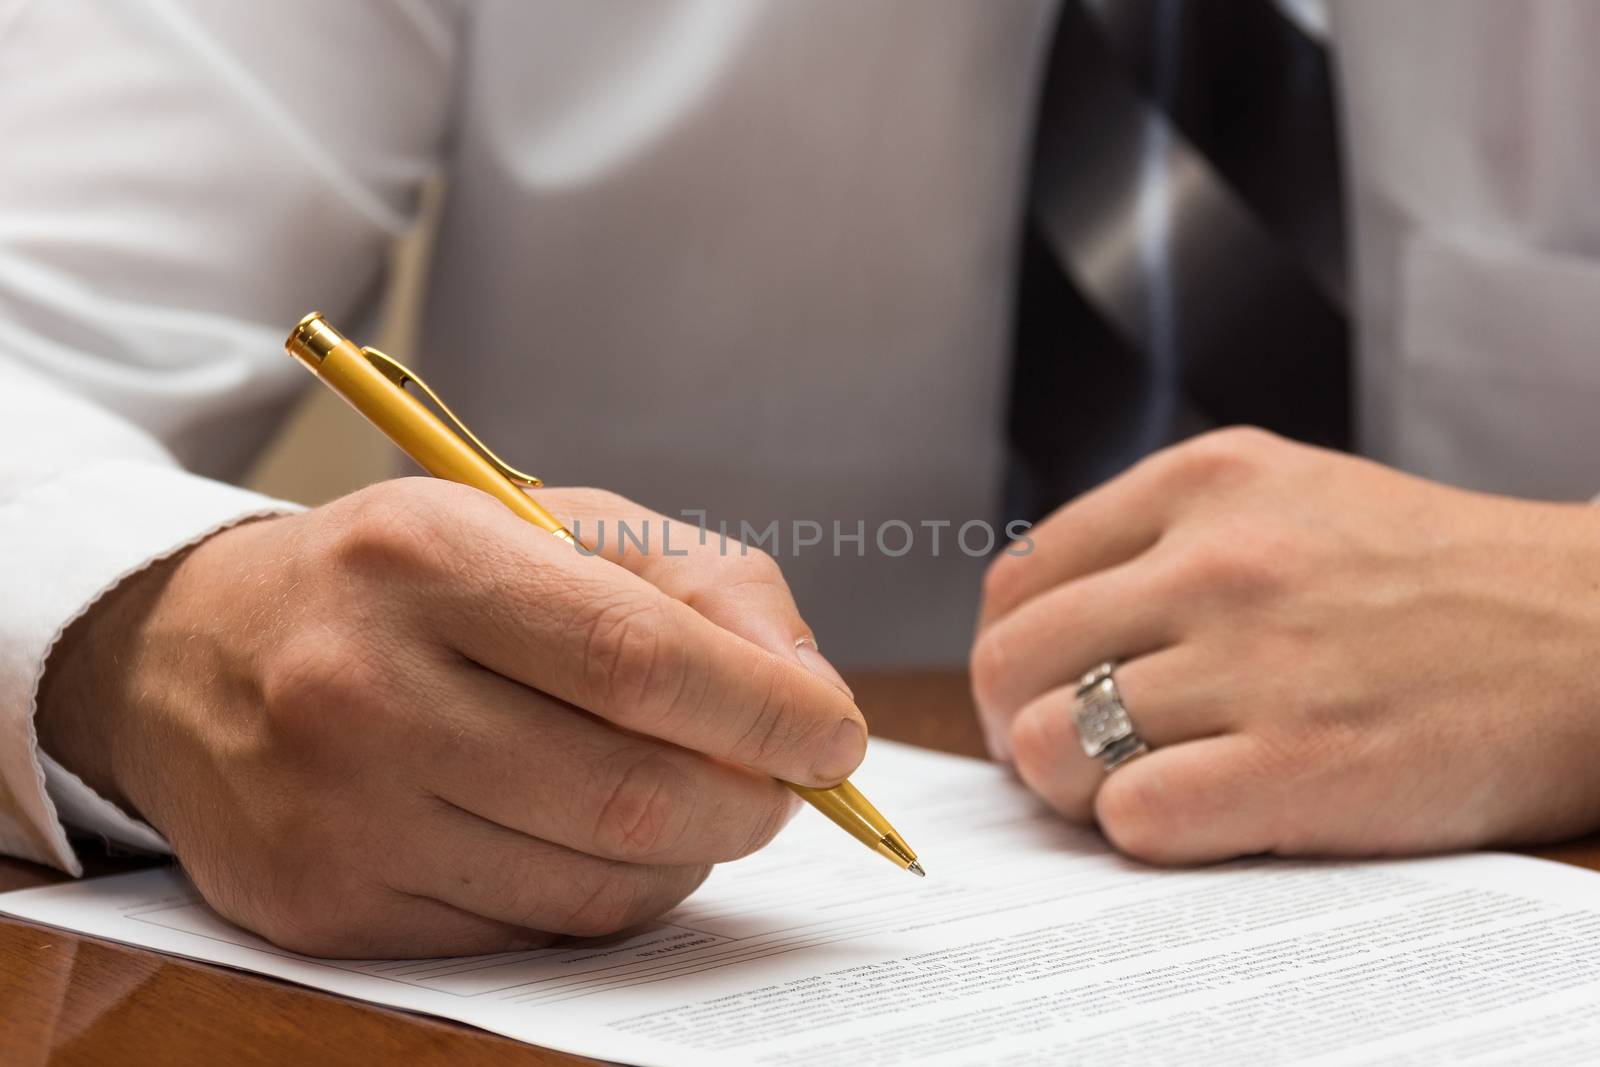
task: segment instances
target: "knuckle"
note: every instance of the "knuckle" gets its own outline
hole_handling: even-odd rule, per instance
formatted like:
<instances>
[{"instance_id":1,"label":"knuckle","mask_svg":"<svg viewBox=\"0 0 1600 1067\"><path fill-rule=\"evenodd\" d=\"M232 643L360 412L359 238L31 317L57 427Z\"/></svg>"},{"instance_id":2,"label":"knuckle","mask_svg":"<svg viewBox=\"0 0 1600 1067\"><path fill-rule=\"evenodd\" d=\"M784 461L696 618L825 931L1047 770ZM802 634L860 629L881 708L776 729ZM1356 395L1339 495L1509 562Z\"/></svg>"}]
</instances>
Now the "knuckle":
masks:
<instances>
[{"instance_id":1,"label":"knuckle","mask_svg":"<svg viewBox=\"0 0 1600 1067\"><path fill-rule=\"evenodd\" d=\"M694 588L685 595L686 601L699 610L705 605L720 601L743 590L777 589L787 595L788 585L779 563L763 550L740 545L723 553L712 546L710 555L694 562Z\"/></svg>"},{"instance_id":2,"label":"knuckle","mask_svg":"<svg viewBox=\"0 0 1600 1067\"><path fill-rule=\"evenodd\" d=\"M1093 820L1090 805L1096 779L1089 779L1087 783L1071 773L1073 754L1067 746L1076 744L1076 735L1066 736L1058 723L1048 715L1042 705L1033 705L1018 715L1010 726L1010 736L1017 773L1030 788L1053 808L1071 821L1085 823ZM1099 768L1093 768L1094 775L1099 775Z\"/></svg>"},{"instance_id":3,"label":"knuckle","mask_svg":"<svg viewBox=\"0 0 1600 1067\"><path fill-rule=\"evenodd\" d=\"M1149 862L1161 862L1168 857L1173 840L1175 810L1172 783L1148 774L1110 775L1099 790L1095 805L1095 816L1103 832L1119 850L1128 855Z\"/></svg>"},{"instance_id":4,"label":"knuckle","mask_svg":"<svg viewBox=\"0 0 1600 1067\"><path fill-rule=\"evenodd\" d=\"M971 683L975 700L979 707L988 711L996 710L1002 702L1008 670L1007 655L1004 639L993 627L979 636L974 645L971 656L970 669Z\"/></svg>"},{"instance_id":5,"label":"knuckle","mask_svg":"<svg viewBox=\"0 0 1600 1067\"><path fill-rule=\"evenodd\" d=\"M776 559L763 549L741 544L739 551L723 557L727 573L721 576L724 584L733 585L766 585L787 588L787 583L780 566Z\"/></svg>"},{"instance_id":6,"label":"knuckle","mask_svg":"<svg viewBox=\"0 0 1600 1067\"><path fill-rule=\"evenodd\" d=\"M581 503L585 509L602 515L615 516L638 510L637 505L619 493L607 489L591 487L584 487L560 491Z\"/></svg>"},{"instance_id":7,"label":"knuckle","mask_svg":"<svg viewBox=\"0 0 1600 1067\"><path fill-rule=\"evenodd\" d=\"M732 745L728 753L730 760L752 766L768 766L786 754L791 754L796 738L805 731L801 725L801 712L792 695L774 673L768 678L765 698L753 703L746 726Z\"/></svg>"},{"instance_id":8,"label":"knuckle","mask_svg":"<svg viewBox=\"0 0 1600 1067\"><path fill-rule=\"evenodd\" d=\"M602 853L616 859L639 862L667 853L680 843L692 824L695 787L691 776L661 752L651 751L641 755L631 752L606 792L606 798L598 812L594 829L594 838Z\"/></svg>"},{"instance_id":9,"label":"knuckle","mask_svg":"<svg viewBox=\"0 0 1600 1067\"><path fill-rule=\"evenodd\" d=\"M296 915L280 915L256 922L256 931L268 940L289 951L314 957L333 958L352 954L357 940L349 930L338 928L327 922L312 916Z\"/></svg>"},{"instance_id":10,"label":"knuckle","mask_svg":"<svg viewBox=\"0 0 1600 1067\"><path fill-rule=\"evenodd\" d=\"M1281 439L1267 431L1247 426L1234 426L1208 432L1174 447L1170 454L1177 476L1188 482L1201 481L1210 483L1229 482L1245 478L1253 474L1281 443Z\"/></svg>"},{"instance_id":11,"label":"knuckle","mask_svg":"<svg viewBox=\"0 0 1600 1067\"><path fill-rule=\"evenodd\" d=\"M1201 437L1223 447L1230 448L1246 455L1256 455L1283 442L1283 438L1265 429L1250 425L1233 425L1210 431Z\"/></svg>"},{"instance_id":12,"label":"knuckle","mask_svg":"<svg viewBox=\"0 0 1600 1067\"><path fill-rule=\"evenodd\" d=\"M990 563L983 576L982 599L985 616L992 618L1009 610L1017 605L1023 597L1029 573L1028 557L1001 553Z\"/></svg>"},{"instance_id":13,"label":"knuckle","mask_svg":"<svg viewBox=\"0 0 1600 1067\"><path fill-rule=\"evenodd\" d=\"M560 923L558 932L581 937L597 937L615 933L649 917L651 903L642 872L619 869L602 876L584 891Z\"/></svg>"},{"instance_id":14,"label":"knuckle","mask_svg":"<svg viewBox=\"0 0 1600 1067\"><path fill-rule=\"evenodd\" d=\"M742 844L723 860L739 859L757 852L771 842L787 824L798 809L799 799L781 787L775 786L769 791L767 800L740 813L749 820L749 832Z\"/></svg>"},{"instance_id":15,"label":"knuckle","mask_svg":"<svg viewBox=\"0 0 1600 1067\"><path fill-rule=\"evenodd\" d=\"M403 479L362 489L329 505L327 519L333 528L324 539L324 547L335 566L360 573L387 572L399 568L413 569L424 559L434 538L435 517L440 501L426 479Z\"/></svg>"},{"instance_id":16,"label":"knuckle","mask_svg":"<svg viewBox=\"0 0 1600 1067\"><path fill-rule=\"evenodd\" d=\"M1010 725L1010 737L1016 766L1019 774L1036 792L1040 792L1056 762L1051 752L1051 738L1043 723L1042 716L1027 710L1015 718Z\"/></svg>"},{"instance_id":17,"label":"knuckle","mask_svg":"<svg viewBox=\"0 0 1600 1067\"><path fill-rule=\"evenodd\" d=\"M601 530L607 537L620 536L620 523L627 522L631 529L637 525L631 517L641 510L636 504L616 492L592 487L544 487L535 492L536 499L592 545Z\"/></svg>"},{"instance_id":18,"label":"knuckle","mask_svg":"<svg viewBox=\"0 0 1600 1067\"><path fill-rule=\"evenodd\" d=\"M1291 554L1276 547L1271 540L1248 533L1241 533L1236 536L1222 535L1203 539L1187 546L1177 554L1173 566L1172 582L1180 596L1197 596L1233 601L1258 599L1280 591L1289 579Z\"/></svg>"},{"instance_id":19,"label":"knuckle","mask_svg":"<svg viewBox=\"0 0 1600 1067\"><path fill-rule=\"evenodd\" d=\"M388 707L391 679L380 667L381 659L370 654L360 642L317 634L315 639L302 638L278 648L263 666L259 682L266 719L280 736L319 744L329 735L339 736L351 731L353 718L366 727Z\"/></svg>"},{"instance_id":20,"label":"knuckle","mask_svg":"<svg viewBox=\"0 0 1600 1067\"><path fill-rule=\"evenodd\" d=\"M713 545L707 550L691 550L686 571L687 587L676 593L682 601L703 615L713 618L724 617L731 613L740 617L753 610L764 616L794 614L793 601L787 582L777 561L765 552L741 546L723 551Z\"/></svg>"},{"instance_id":21,"label":"knuckle","mask_svg":"<svg viewBox=\"0 0 1600 1067\"><path fill-rule=\"evenodd\" d=\"M302 863L288 863L274 867L275 875L264 898L256 903L250 925L260 934L281 947L307 955L331 957L358 955L370 931L365 928L364 914L368 905L368 887L355 875L338 864L310 867Z\"/></svg>"},{"instance_id":22,"label":"knuckle","mask_svg":"<svg viewBox=\"0 0 1600 1067\"><path fill-rule=\"evenodd\" d=\"M648 709L658 704L659 691L680 671L672 644L663 637L664 614L659 606L630 597L595 603L580 628L584 635L583 663L589 679L589 690L597 695L614 721L644 726Z\"/></svg>"},{"instance_id":23,"label":"knuckle","mask_svg":"<svg viewBox=\"0 0 1600 1067\"><path fill-rule=\"evenodd\" d=\"M443 479L416 477L381 482L326 505L325 526L320 542L325 558L332 566L361 575L390 577L398 570L409 576L443 573L452 576L471 566L463 562L462 555L481 553L484 539L458 537L457 530L482 526L504 518L504 507L484 492Z\"/></svg>"}]
</instances>

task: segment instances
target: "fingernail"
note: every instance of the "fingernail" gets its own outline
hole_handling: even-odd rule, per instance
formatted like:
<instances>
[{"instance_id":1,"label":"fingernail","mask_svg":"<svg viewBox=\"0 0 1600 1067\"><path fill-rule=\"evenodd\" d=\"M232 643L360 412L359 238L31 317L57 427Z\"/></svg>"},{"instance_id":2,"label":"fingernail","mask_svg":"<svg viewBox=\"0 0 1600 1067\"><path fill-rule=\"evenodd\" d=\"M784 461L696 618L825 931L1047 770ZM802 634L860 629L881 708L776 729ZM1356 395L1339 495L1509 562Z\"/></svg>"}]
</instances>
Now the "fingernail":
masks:
<instances>
[{"instance_id":1,"label":"fingernail","mask_svg":"<svg viewBox=\"0 0 1600 1067\"><path fill-rule=\"evenodd\" d=\"M813 640L809 638L801 638L795 645L796 656L804 667L828 681L854 700L854 695L850 688L839 673L821 653Z\"/></svg>"},{"instance_id":2,"label":"fingernail","mask_svg":"<svg viewBox=\"0 0 1600 1067\"><path fill-rule=\"evenodd\" d=\"M839 722L830 736L822 755L813 766L813 774L817 779L833 782L842 780L859 765L865 754L866 742L865 732L859 724L848 718Z\"/></svg>"}]
</instances>

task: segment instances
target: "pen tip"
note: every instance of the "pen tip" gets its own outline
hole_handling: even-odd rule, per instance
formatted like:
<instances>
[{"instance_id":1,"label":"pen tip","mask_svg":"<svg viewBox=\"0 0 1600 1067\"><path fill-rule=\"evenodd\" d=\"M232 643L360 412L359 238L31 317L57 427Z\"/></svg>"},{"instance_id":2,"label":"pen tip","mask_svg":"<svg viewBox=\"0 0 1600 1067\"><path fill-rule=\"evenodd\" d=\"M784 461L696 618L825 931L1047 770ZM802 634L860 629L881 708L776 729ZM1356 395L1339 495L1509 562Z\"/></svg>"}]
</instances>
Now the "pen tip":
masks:
<instances>
[{"instance_id":1,"label":"pen tip","mask_svg":"<svg viewBox=\"0 0 1600 1067\"><path fill-rule=\"evenodd\" d=\"M912 861L906 869L920 878L926 878L926 872L919 861Z\"/></svg>"}]
</instances>

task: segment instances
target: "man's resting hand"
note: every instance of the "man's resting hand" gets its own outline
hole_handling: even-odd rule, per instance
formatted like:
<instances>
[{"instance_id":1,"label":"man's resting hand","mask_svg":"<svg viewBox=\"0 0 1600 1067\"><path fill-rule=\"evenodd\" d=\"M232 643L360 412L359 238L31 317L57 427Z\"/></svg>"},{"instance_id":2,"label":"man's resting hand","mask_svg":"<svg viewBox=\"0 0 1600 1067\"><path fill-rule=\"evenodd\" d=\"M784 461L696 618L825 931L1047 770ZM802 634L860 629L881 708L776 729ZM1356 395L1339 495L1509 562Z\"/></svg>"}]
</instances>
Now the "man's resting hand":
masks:
<instances>
[{"instance_id":1,"label":"man's resting hand","mask_svg":"<svg viewBox=\"0 0 1600 1067\"><path fill-rule=\"evenodd\" d=\"M1120 478L1070 503L1032 532L1033 553L998 557L990 572L973 665L975 692L991 747L1047 801L1073 820L1096 820L1115 844L1148 861L1197 862L1248 854L1394 854L1554 840L1600 828L1600 600L1600 509L1472 494L1253 430L1212 433L1152 457ZM1105 660L1121 660L1116 676L1131 719L1152 750L1107 774L1079 746L1072 715L1078 676Z\"/></svg>"}]
</instances>

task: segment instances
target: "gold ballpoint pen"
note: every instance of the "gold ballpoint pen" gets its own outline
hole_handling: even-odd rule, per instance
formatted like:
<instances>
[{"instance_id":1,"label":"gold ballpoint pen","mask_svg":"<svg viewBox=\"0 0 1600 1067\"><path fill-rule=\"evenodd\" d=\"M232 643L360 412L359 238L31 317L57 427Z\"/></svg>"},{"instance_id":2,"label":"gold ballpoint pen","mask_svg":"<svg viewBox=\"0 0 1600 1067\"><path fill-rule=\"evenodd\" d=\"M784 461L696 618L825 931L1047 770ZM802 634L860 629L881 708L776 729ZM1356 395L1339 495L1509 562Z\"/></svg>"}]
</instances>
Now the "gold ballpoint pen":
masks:
<instances>
[{"instance_id":1,"label":"gold ballpoint pen","mask_svg":"<svg viewBox=\"0 0 1600 1067\"><path fill-rule=\"evenodd\" d=\"M376 349L357 347L315 311L298 323L284 345L289 353L367 419L431 475L477 488L495 497L523 519L576 546L576 537L523 489L541 487L542 481L512 468L487 448L422 380L397 361ZM816 789L787 782L786 786L848 833L901 868L925 877L916 855L878 810L847 780L829 789ZM405 388L410 383L437 409L437 413Z\"/></svg>"}]
</instances>

